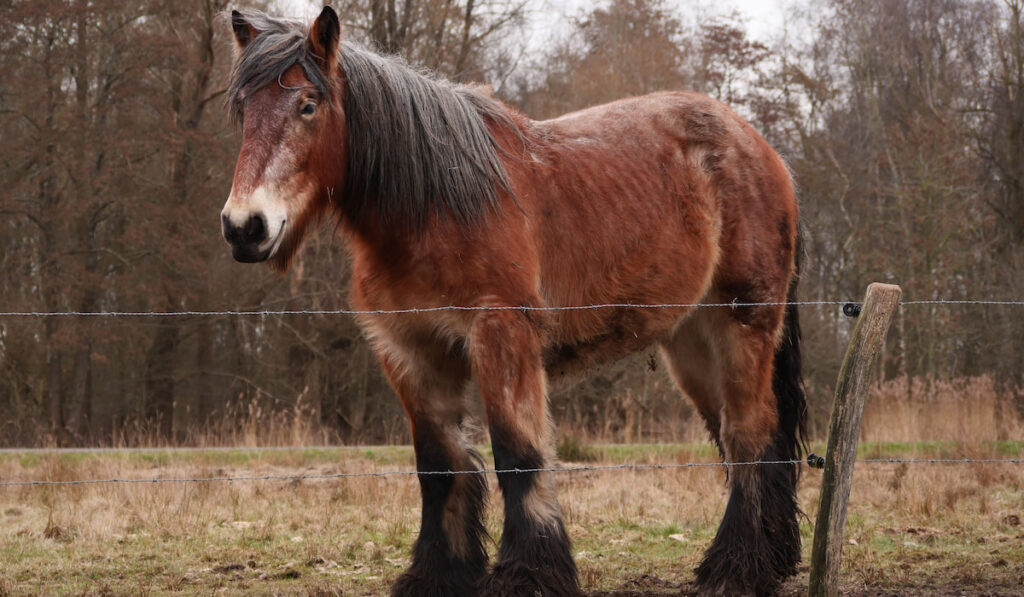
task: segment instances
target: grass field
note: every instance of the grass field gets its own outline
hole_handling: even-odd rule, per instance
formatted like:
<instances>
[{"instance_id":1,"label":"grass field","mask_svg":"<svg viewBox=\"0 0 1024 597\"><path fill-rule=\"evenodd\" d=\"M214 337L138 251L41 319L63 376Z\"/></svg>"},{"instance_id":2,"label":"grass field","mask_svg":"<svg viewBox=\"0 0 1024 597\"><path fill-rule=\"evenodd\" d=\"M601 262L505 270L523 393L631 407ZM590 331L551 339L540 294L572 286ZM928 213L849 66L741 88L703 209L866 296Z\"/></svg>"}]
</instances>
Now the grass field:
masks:
<instances>
[{"instance_id":1,"label":"grass field","mask_svg":"<svg viewBox=\"0 0 1024 597\"><path fill-rule=\"evenodd\" d=\"M418 525L419 496L415 477L285 481L98 485L0 488L0 595L385 595L390 582L404 569ZM856 469L842 582L848 594L962 595L1024 595L1024 465L914 465L872 464ZM560 473L560 493L583 584L591 595L669 595L690 592L693 568L712 537L725 504L724 474L718 467L680 470ZM125 453L8 453L0 455L0 479L46 479L50 480L326 473L410 469L414 458L408 447L259 451L241 449L191 452L149 451ZM711 462L715 455L708 444L576 447L568 454L595 463L650 463ZM973 446L945 443L865 443L861 457L1022 457L1024 442L992 442ZM815 514L821 473L807 470L798 496L809 517ZM493 488L487 522L493 538L500 537L500 498ZM785 587L784 594L798 594L806 590L807 567ZM802 523L806 562L813 520Z\"/></svg>"}]
</instances>

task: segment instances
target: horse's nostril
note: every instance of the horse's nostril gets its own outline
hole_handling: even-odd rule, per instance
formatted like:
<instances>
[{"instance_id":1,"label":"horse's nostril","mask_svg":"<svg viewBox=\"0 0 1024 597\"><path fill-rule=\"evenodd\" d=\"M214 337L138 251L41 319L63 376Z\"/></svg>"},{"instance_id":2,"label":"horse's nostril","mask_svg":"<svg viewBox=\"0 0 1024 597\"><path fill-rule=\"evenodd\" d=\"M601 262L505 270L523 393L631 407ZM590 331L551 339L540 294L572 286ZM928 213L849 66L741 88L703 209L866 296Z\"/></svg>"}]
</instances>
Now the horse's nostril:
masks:
<instances>
[{"instance_id":1,"label":"horse's nostril","mask_svg":"<svg viewBox=\"0 0 1024 597\"><path fill-rule=\"evenodd\" d=\"M222 215L222 232L226 241L232 244L237 244L240 240L242 230L233 224L230 218L226 215Z\"/></svg>"},{"instance_id":2,"label":"horse's nostril","mask_svg":"<svg viewBox=\"0 0 1024 597\"><path fill-rule=\"evenodd\" d=\"M268 231L265 217L261 214L248 215L248 218L244 220L242 225L237 225L233 219L227 215L222 215L223 236L230 246L235 260L244 263L254 263L266 260L270 252L260 247L268 237Z\"/></svg>"},{"instance_id":3,"label":"horse's nostril","mask_svg":"<svg viewBox=\"0 0 1024 597\"><path fill-rule=\"evenodd\" d=\"M244 234L245 240L252 244L258 244L263 242L267 236L267 229L265 221L262 215L257 214L250 217L246 225Z\"/></svg>"},{"instance_id":4,"label":"horse's nostril","mask_svg":"<svg viewBox=\"0 0 1024 597\"><path fill-rule=\"evenodd\" d=\"M222 215L222 225L224 238L228 243L238 246L257 246L266 240L267 236L267 228L265 219L261 214L251 215L244 226L236 226L227 215Z\"/></svg>"}]
</instances>

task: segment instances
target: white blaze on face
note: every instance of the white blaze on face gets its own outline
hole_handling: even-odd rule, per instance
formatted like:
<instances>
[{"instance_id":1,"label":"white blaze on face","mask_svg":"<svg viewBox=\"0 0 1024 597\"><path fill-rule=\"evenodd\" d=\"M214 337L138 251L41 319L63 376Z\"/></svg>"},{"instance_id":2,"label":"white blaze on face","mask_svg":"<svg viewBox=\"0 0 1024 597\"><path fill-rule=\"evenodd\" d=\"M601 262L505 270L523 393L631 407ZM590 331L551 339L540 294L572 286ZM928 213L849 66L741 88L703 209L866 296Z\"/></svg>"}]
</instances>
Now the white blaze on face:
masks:
<instances>
[{"instance_id":1,"label":"white blaze on face","mask_svg":"<svg viewBox=\"0 0 1024 597\"><path fill-rule=\"evenodd\" d=\"M266 252L268 260L276 254L288 232L288 223L295 220L295 210L313 195L311 186L297 170L295 156L284 144L273 149L274 153L267 166L261 173L253 160L239 166L231 193L222 213L234 227L244 228L253 216L259 216L263 218L267 231L266 239L257 247L260 252ZM251 191L243 192L238 189L250 187ZM256 186L251 188L249 181L255 181Z\"/></svg>"}]
</instances>

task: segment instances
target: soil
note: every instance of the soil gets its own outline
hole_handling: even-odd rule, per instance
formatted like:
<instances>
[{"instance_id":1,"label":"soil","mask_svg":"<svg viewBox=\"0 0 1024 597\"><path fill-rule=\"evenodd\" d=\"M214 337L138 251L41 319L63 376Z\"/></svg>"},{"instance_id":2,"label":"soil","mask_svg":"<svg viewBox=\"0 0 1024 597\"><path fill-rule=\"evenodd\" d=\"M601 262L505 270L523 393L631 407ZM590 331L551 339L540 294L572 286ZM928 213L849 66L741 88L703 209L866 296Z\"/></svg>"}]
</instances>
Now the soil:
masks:
<instances>
[{"instance_id":1,"label":"soil","mask_svg":"<svg viewBox=\"0 0 1024 597\"><path fill-rule=\"evenodd\" d=\"M954 584L938 584L929 582L925 586L905 589L881 589L865 587L840 587L840 595L844 597L1024 597L1024 587L1017 590L1007 590L1003 588L992 590L965 590ZM660 579L652 575L644 575L626 583L622 590L589 592L586 597L695 597L697 593L696 587L689 583L677 583ZM784 585L778 593L778 597L803 597L807 595L807 578L794 579Z\"/></svg>"}]
</instances>

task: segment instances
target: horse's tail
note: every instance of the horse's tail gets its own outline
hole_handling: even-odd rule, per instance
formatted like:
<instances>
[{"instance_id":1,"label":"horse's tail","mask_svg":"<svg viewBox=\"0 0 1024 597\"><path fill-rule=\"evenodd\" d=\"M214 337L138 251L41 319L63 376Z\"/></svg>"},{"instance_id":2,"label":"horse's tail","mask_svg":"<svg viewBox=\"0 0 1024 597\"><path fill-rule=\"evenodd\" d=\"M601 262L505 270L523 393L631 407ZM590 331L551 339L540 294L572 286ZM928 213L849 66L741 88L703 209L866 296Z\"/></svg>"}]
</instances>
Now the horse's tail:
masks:
<instances>
[{"instance_id":1,"label":"horse's tail","mask_svg":"<svg viewBox=\"0 0 1024 597\"><path fill-rule=\"evenodd\" d=\"M802 243L799 233L796 244L794 273L789 286L781 341L776 351L774 361L773 386L779 419L779 424L774 445L776 452L775 456L782 460L800 460L805 450L807 408L802 376L802 363L800 343L800 327L797 304L797 287L802 261ZM799 471L799 466L792 467L795 476Z\"/></svg>"}]
</instances>

